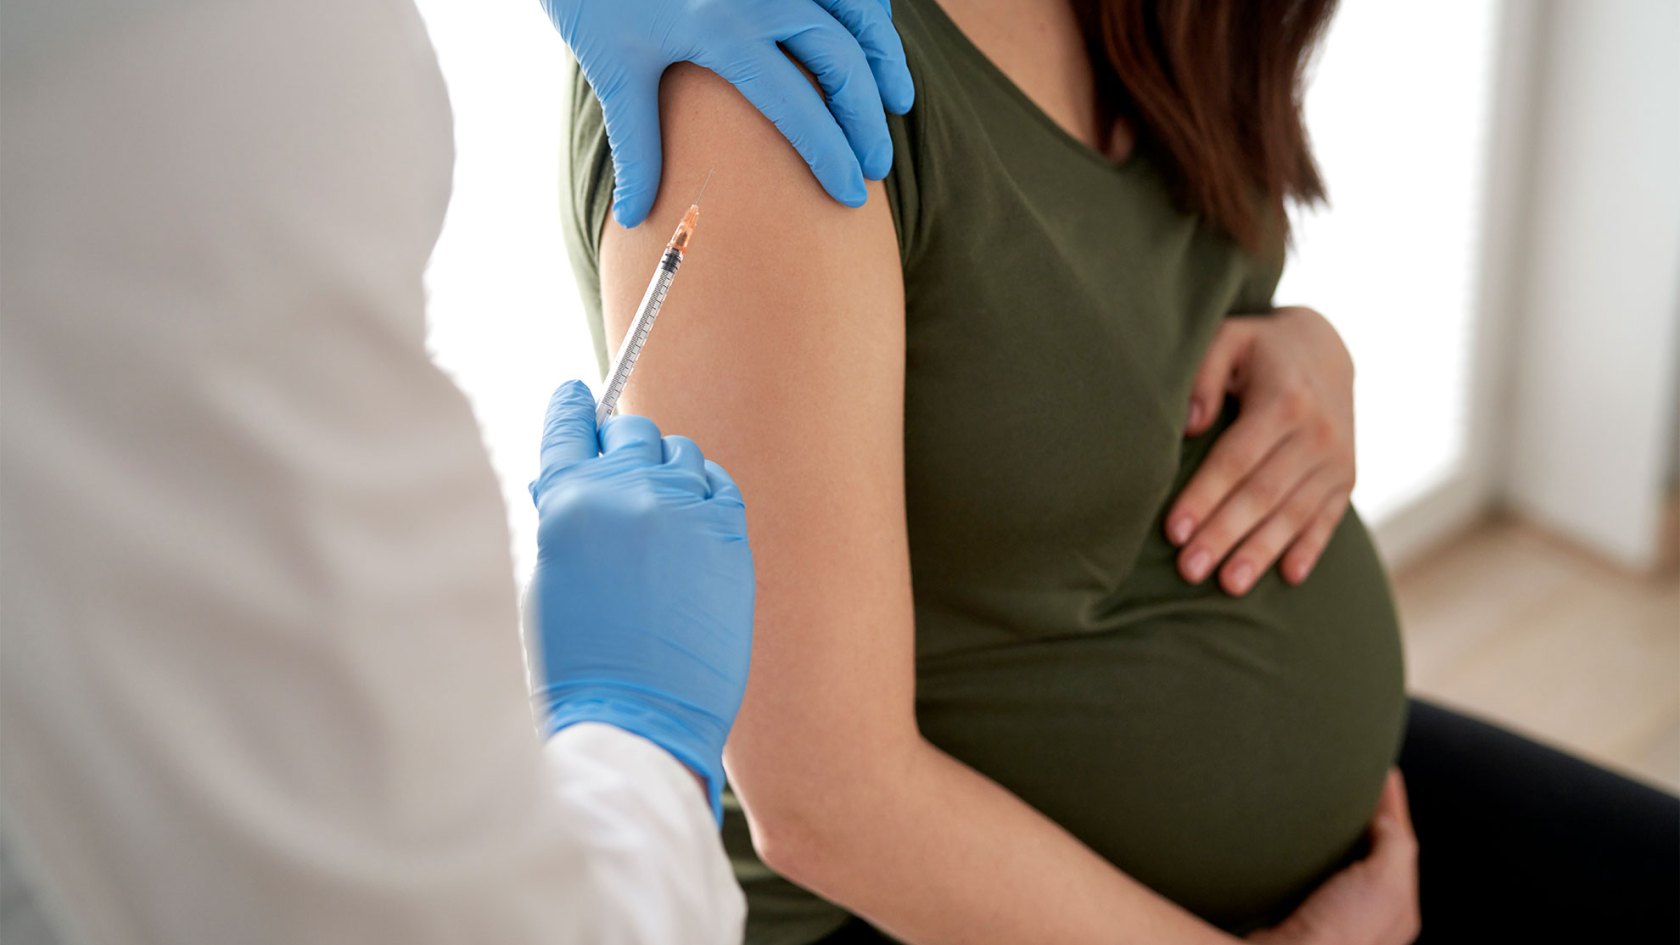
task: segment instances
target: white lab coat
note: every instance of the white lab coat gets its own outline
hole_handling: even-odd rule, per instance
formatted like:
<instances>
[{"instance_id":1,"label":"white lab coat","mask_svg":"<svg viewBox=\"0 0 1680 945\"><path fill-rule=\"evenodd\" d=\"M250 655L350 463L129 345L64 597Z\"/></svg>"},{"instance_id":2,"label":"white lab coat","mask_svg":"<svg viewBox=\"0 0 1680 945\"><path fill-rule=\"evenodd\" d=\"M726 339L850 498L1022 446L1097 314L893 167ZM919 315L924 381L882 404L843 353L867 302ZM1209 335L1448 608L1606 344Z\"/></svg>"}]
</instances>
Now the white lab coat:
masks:
<instances>
[{"instance_id":1,"label":"white lab coat","mask_svg":"<svg viewBox=\"0 0 1680 945\"><path fill-rule=\"evenodd\" d=\"M0 313L0 710L4 740L0 787L8 827L72 939L98 943L707 943L739 940L744 909L700 789L683 766L652 744L606 726L579 726L539 746L526 699L504 510L467 402L425 354L421 276L450 192L452 140L445 91L417 12L395 0L3 0L0 35Z\"/></svg>"}]
</instances>

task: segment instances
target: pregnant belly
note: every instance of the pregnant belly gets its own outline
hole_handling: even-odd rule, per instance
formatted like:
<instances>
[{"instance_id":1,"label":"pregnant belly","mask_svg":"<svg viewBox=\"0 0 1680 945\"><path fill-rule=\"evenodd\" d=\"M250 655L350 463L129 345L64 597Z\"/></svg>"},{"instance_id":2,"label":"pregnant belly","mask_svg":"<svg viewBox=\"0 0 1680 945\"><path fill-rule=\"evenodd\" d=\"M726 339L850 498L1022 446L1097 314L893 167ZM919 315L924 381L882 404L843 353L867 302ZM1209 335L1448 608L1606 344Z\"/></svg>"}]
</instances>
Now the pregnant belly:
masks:
<instances>
[{"instance_id":1,"label":"pregnant belly","mask_svg":"<svg viewBox=\"0 0 1680 945\"><path fill-rule=\"evenodd\" d=\"M1102 631L1048 636L925 661L919 666L918 719L926 738L1006 786L1130 875L1210 921L1238 934L1276 921L1357 851L1386 771L1396 756L1405 711L1398 629L1386 581L1361 522L1350 512L1308 582L1292 588L1270 575L1242 600L1183 585L1171 572L1171 548L1148 553L1127 583L1156 590L1114 605Z\"/></svg>"}]
</instances>

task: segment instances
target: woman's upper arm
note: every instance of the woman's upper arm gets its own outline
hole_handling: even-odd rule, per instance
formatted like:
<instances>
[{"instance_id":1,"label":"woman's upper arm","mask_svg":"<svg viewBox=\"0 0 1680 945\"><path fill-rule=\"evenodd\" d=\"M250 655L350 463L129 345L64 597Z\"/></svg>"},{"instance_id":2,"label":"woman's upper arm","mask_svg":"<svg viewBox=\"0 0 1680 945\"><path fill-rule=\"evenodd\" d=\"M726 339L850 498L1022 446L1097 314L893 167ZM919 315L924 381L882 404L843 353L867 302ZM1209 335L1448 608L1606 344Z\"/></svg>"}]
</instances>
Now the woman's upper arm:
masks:
<instances>
[{"instance_id":1,"label":"woman's upper arm","mask_svg":"<svg viewBox=\"0 0 1680 945\"><path fill-rule=\"evenodd\" d=\"M672 229L710 172L700 220L687 260L621 403L624 410L652 417L666 432L687 435L730 471L744 493L758 582L753 662L745 704L729 746L731 775L756 824L812 784L832 792L835 772L879 763L892 746L913 743L913 624L903 502L904 298L898 243L881 184L871 184L868 204L850 211L828 198L778 131L720 78L698 67L680 65L667 72L661 97L666 172L648 223L630 232L609 221L602 238L601 272L607 339L616 346Z\"/></svg>"}]
</instances>

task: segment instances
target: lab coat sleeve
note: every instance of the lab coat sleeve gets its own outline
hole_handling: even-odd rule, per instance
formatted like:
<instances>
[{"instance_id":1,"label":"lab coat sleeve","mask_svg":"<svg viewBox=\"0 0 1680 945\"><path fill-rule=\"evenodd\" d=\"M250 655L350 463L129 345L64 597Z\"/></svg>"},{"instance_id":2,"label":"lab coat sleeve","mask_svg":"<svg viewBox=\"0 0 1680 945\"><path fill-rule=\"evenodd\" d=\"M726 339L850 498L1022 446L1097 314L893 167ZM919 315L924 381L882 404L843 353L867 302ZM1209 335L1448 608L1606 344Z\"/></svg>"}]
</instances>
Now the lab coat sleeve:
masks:
<instances>
[{"instance_id":1,"label":"lab coat sleeve","mask_svg":"<svg viewBox=\"0 0 1680 945\"><path fill-rule=\"evenodd\" d=\"M602 919L583 942L741 942L745 903L725 856L704 788L694 773L659 746L620 729L600 723L581 723L559 731L549 742L545 752L557 785L589 852L589 875L584 892L593 896ZM647 889L659 889L663 907L651 909Z\"/></svg>"},{"instance_id":2,"label":"lab coat sleeve","mask_svg":"<svg viewBox=\"0 0 1680 945\"><path fill-rule=\"evenodd\" d=\"M468 403L425 352L422 273L450 191L451 126L442 82L416 11L391 0L5 0L0 100L4 343L0 345L0 699L5 729L0 785L9 830L71 940L99 943L717 943L739 941L743 909L700 789L679 763L629 734L582 725L540 745L527 702L504 510Z\"/></svg>"}]
</instances>

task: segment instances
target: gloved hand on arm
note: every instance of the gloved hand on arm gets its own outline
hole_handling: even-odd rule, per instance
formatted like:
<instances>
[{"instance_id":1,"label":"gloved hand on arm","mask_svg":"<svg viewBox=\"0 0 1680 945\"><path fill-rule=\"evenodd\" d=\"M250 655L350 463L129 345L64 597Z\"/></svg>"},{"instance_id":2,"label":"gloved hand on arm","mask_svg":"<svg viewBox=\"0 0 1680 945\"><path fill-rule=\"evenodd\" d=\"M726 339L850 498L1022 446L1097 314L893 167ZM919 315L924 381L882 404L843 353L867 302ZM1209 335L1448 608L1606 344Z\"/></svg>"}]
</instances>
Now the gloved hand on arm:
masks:
<instances>
[{"instance_id":1,"label":"gloved hand on arm","mask_svg":"<svg viewBox=\"0 0 1680 945\"><path fill-rule=\"evenodd\" d=\"M659 744L704 779L715 816L721 817L722 749L743 697L750 655L755 583L741 494L726 472L684 436L665 436L644 416L613 416L596 432L594 400L585 384L571 380L552 396L543 433L541 473L531 487L539 518L537 561L528 594L526 618L546 736L576 722L595 721L613 725Z\"/></svg>"},{"instance_id":2,"label":"gloved hand on arm","mask_svg":"<svg viewBox=\"0 0 1680 945\"><path fill-rule=\"evenodd\" d=\"M900 39L891 21L889 0L543 0L544 8L575 55L602 105L615 173L614 215L622 226L633 227L645 220L658 190L662 166L658 94L660 78L668 65L691 61L728 80L775 125L803 157L829 195L849 206L862 206L866 196L864 178L882 180L891 168L892 150L883 109L902 115L913 105L913 87ZM787 56L811 71L821 88L820 94Z\"/></svg>"}]
</instances>

